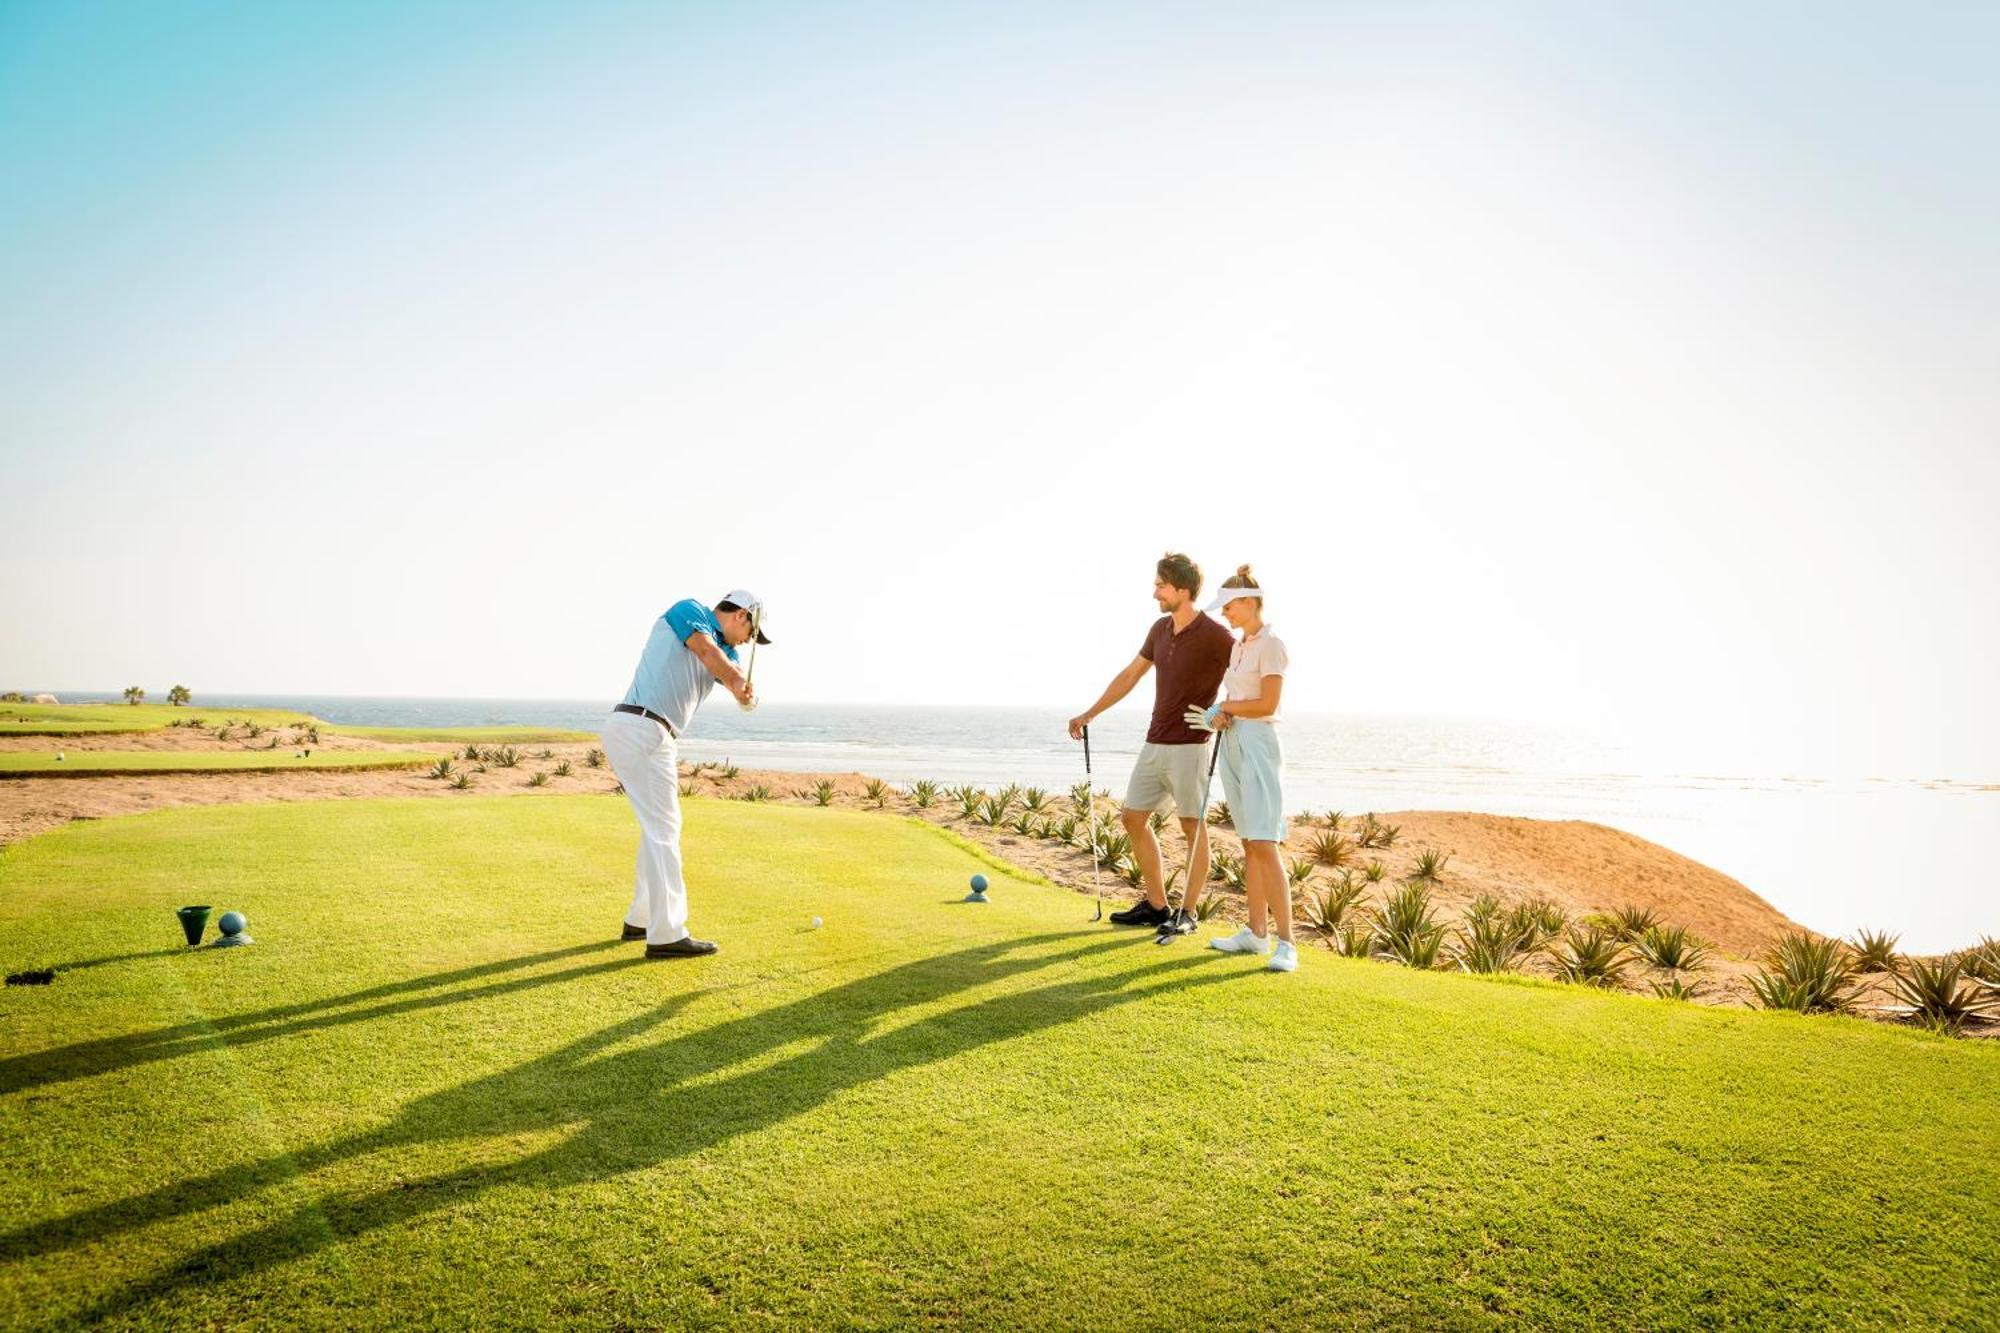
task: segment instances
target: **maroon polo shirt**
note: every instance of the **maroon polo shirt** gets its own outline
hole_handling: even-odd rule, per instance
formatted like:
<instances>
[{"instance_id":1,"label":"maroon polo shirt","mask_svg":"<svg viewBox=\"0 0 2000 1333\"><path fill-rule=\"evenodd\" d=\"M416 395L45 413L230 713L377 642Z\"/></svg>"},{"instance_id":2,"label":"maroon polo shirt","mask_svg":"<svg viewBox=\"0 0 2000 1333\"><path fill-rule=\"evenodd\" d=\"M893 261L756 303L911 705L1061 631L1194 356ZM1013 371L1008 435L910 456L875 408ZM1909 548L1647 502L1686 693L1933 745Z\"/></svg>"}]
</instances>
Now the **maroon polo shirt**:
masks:
<instances>
[{"instance_id":1,"label":"maroon polo shirt","mask_svg":"<svg viewBox=\"0 0 2000 1333\"><path fill-rule=\"evenodd\" d=\"M1234 639L1230 630L1207 614L1198 614L1188 627L1176 634L1171 616L1163 616L1150 628L1139 655L1153 663L1155 674L1155 702L1146 741L1152 744L1199 744L1208 740L1208 734L1188 726L1183 715L1191 706L1207 710L1214 702L1229 662Z\"/></svg>"}]
</instances>

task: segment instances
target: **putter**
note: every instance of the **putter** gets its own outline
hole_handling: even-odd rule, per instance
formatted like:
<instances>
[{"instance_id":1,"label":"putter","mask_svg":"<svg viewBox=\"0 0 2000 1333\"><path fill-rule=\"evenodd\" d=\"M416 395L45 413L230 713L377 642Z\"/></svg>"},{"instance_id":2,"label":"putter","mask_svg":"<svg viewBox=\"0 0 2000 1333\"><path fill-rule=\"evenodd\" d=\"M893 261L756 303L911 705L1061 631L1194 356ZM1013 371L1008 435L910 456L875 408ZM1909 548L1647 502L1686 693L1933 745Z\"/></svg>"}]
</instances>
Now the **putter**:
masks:
<instances>
[{"instance_id":1,"label":"putter","mask_svg":"<svg viewBox=\"0 0 2000 1333\"><path fill-rule=\"evenodd\" d=\"M1218 731L1210 744L1210 756L1203 787L1195 838L1189 841L1181 898L1182 903L1186 901L1189 886L1193 883L1193 868L1195 856L1195 841L1204 836L1206 824L1206 810L1212 786L1213 777L1222 737ZM1176 937L1169 927L1171 923L1171 916L1168 925L1163 925L1156 938L1156 944L1166 945Z\"/></svg>"},{"instance_id":2,"label":"putter","mask_svg":"<svg viewBox=\"0 0 2000 1333\"><path fill-rule=\"evenodd\" d=\"M1089 728L1087 724L1082 728L1082 736L1086 769L1087 813L1093 870L1093 891L1098 900L1097 915L1091 919L1095 921L1102 917L1101 884L1099 880L1099 849L1096 833L1094 786L1090 753Z\"/></svg>"}]
</instances>

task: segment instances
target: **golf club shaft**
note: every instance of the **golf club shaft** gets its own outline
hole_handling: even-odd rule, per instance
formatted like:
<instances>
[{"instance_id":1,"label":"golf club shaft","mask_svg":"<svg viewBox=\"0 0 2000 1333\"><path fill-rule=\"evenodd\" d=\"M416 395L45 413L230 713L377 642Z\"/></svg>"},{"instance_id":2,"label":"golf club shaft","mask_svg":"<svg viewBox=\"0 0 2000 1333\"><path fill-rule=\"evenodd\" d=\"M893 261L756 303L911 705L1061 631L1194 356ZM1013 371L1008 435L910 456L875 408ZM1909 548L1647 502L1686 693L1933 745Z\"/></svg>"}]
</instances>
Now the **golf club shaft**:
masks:
<instances>
[{"instance_id":1,"label":"golf club shaft","mask_svg":"<svg viewBox=\"0 0 2000 1333\"><path fill-rule=\"evenodd\" d=\"M1095 813L1094 784L1090 753L1089 728L1087 724L1082 727L1082 736L1086 769L1086 791L1087 813L1093 868L1093 892L1101 896L1101 887L1099 875L1099 860Z\"/></svg>"},{"instance_id":2,"label":"golf club shaft","mask_svg":"<svg viewBox=\"0 0 2000 1333\"><path fill-rule=\"evenodd\" d=\"M1190 890L1194 884L1193 876L1197 842L1205 836L1206 818L1213 777L1222 741L1222 733L1218 732L1213 735L1194 837L1188 840L1187 861L1182 890L1181 901L1185 905Z\"/></svg>"}]
</instances>

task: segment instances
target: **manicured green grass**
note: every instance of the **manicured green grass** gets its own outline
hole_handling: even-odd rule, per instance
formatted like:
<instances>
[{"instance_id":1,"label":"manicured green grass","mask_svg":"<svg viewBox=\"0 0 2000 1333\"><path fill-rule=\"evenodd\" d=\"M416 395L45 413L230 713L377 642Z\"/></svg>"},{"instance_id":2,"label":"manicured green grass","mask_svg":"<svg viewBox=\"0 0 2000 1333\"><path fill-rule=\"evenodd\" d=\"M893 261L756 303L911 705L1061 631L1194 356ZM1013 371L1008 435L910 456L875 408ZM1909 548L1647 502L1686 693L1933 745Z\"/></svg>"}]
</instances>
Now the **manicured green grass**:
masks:
<instances>
[{"instance_id":1,"label":"manicured green grass","mask_svg":"<svg viewBox=\"0 0 2000 1333\"><path fill-rule=\"evenodd\" d=\"M312 754L300 758L294 749L280 748L231 751L65 751L60 761L56 752L0 752L0 779L28 776L91 777L177 773L257 772L333 769L357 771L413 767L435 763L437 755L422 752L313 750Z\"/></svg>"},{"instance_id":2,"label":"manicured green grass","mask_svg":"<svg viewBox=\"0 0 2000 1333\"><path fill-rule=\"evenodd\" d=\"M213 708L197 704L178 707L156 703L132 705L120 702L70 705L0 704L0 734L31 735L74 735L158 731L173 722L197 718L216 728L231 720L255 722L267 727L310 725L314 720L310 716L288 710L260 708Z\"/></svg>"},{"instance_id":3,"label":"manicured green grass","mask_svg":"<svg viewBox=\"0 0 2000 1333\"><path fill-rule=\"evenodd\" d=\"M434 728L366 727L340 725L328 727L323 723L323 729L354 737L393 743L519 744L530 743L547 744L597 740L596 733L525 726L494 726Z\"/></svg>"},{"instance_id":4,"label":"manicured green grass","mask_svg":"<svg viewBox=\"0 0 2000 1333\"><path fill-rule=\"evenodd\" d=\"M689 800L686 841L696 930L725 946L712 960L650 964L615 939L637 831L623 800L590 796L204 807L73 826L0 854L0 964L63 968L53 985L0 992L0 1325L514 1326L1260 1326L1971 1327L1990 1322L2000 1290L2000 1047L1844 1020L1717 1010L1528 982L1498 983L1309 954L1297 975L1087 922L1089 899L1001 874L916 823L851 812ZM247 912L254 948L185 951L171 909L189 901ZM975 868L994 879L991 906L958 902Z\"/></svg>"}]
</instances>

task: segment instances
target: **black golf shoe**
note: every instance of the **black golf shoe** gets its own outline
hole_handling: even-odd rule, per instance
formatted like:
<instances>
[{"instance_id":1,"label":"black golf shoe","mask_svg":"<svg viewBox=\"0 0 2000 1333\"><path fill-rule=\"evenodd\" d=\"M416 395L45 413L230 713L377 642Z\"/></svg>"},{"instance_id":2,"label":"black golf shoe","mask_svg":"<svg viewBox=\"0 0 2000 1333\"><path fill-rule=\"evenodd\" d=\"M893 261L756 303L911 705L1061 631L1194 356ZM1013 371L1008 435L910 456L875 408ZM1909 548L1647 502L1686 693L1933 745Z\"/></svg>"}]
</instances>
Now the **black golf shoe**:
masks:
<instances>
[{"instance_id":1,"label":"black golf shoe","mask_svg":"<svg viewBox=\"0 0 2000 1333\"><path fill-rule=\"evenodd\" d=\"M647 934L647 928L640 926L634 926L626 922L622 927L621 940L628 941L644 939Z\"/></svg>"},{"instance_id":2,"label":"black golf shoe","mask_svg":"<svg viewBox=\"0 0 2000 1333\"><path fill-rule=\"evenodd\" d=\"M1138 926L1158 928L1169 919L1169 911L1164 907L1154 905L1144 898L1129 907L1113 913L1107 919L1114 925Z\"/></svg>"},{"instance_id":3,"label":"black golf shoe","mask_svg":"<svg viewBox=\"0 0 2000 1333\"><path fill-rule=\"evenodd\" d=\"M1179 937L1192 934L1197 928L1198 922L1193 913L1183 908L1173 910L1159 926L1156 942L1162 945L1168 944Z\"/></svg>"},{"instance_id":4,"label":"black golf shoe","mask_svg":"<svg viewBox=\"0 0 2000 1333\"><path fill-rule=\"evenodd\" d=\"M673 943L646 946L644 957L648 959L669 959L707 956L717 953L719 946L712 942L699 940L689 936Z\"/></svg>"}]
</instances>

